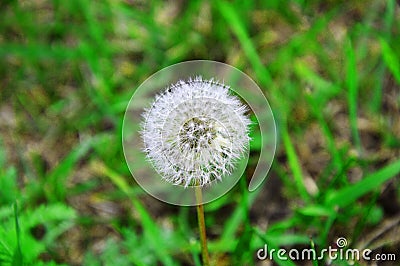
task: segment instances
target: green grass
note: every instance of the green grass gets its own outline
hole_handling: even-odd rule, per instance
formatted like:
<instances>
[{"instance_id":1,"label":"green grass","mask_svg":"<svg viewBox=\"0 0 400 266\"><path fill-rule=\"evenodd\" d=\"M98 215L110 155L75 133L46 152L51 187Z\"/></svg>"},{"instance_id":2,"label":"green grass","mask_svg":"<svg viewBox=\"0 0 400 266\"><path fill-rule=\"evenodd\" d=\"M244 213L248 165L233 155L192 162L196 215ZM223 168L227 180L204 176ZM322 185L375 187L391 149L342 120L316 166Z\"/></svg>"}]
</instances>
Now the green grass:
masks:
<instances>
[{"instance_id":1,"label":"green grass","mask_svg":"<svg viewBox=\"0 0 400 266\"><path fill-rule=\"evenodd\" d=\"M248 192L246 176L250 178L260 147L258 138L252 143L248 170L235 188L223 197L205 206L211 261L217 265L257 265L256 252L266 244L271 248L312 248L317 252L334 244L338 237L346 237L350 247L356 247L377 232L387 230L389 236L380 238L380 251L389 253L399 249L398 237L384 225L400 212L399 174L400 170L400 29L399 6L396 1L222 1L90 1L86 0L56 1L11 1L0 3L2 19L0 25L0 265L202 265L194 208L170 206L151 198L134 181L125 162L122 150L122 121L125 109L134 90L153 73L169 65L186 60L207 59L228 63L250 75L267 96L276 119L278 136L277 154L268 179L261 188L253 192ZM273 257L277 265L297 265L299 262ZM323 265L323 261L309 261L307 265ZM345 261L335 261L340 265L347 265Z\"/></svg>"}]
</instances>

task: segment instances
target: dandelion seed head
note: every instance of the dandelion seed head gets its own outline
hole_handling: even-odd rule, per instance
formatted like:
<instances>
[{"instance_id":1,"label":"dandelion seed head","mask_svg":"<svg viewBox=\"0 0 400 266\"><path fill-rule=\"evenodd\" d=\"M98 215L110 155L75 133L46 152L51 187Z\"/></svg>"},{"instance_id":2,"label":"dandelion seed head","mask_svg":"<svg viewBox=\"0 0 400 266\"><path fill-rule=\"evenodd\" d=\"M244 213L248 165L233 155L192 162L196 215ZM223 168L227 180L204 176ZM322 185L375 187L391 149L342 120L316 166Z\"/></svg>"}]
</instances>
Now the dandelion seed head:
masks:
<instances>
[{"instance_id":1,"label":"dandelion seed head","mask_svg":"<svg viewBox=\"0 0 400 266\"><path fill-rule=\"evenodd\" d=\"M150 108L146 109L143 115L142 129L141 133L147 158L163 179L176 185L189 186L204 186L231 174L237 162L248 148L250 120L246 114L248 110L236 96L230 94L229 87L212 80L206 80L199 77L185 81L180 81L164 90L164 92L156 96Z\"/></svg>"}]
</instances>

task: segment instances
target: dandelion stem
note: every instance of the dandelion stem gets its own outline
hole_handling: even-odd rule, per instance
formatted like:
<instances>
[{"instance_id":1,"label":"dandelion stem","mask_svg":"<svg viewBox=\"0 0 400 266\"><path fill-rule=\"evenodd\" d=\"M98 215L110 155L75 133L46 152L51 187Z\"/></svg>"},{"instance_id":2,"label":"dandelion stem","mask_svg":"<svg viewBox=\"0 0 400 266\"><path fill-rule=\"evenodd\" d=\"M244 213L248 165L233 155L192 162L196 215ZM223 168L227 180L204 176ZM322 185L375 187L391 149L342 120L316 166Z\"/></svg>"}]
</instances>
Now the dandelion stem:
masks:
<instances>
[{"instance_id":1,"label":"dandelion stem","mask_svg":"<svg viewBox=\"0 0 400 266\"><path fill-rule=\"evenodd\" d=\"M202 202L202 188L198 185L195 190L196 198L196 200L198 204L196 207L197 208L198 222L199 230L200 234L201 248L203 264L205 266L209 266L210 264L208 250L207 246L206 231L204 213L204 208Z\"/></svg>"}]
</instances>

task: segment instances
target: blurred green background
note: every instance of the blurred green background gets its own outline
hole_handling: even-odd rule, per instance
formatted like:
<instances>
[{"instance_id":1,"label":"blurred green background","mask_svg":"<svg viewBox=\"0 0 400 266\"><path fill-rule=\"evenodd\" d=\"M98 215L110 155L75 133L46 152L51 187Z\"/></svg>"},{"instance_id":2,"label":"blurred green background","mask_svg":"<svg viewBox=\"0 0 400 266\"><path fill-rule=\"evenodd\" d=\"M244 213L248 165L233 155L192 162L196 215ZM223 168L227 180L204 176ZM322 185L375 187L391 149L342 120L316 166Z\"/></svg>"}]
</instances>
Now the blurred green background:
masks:
<instances>
[{"instance_id":1,"label":"blurred green background","mask_svg":"<svg viewBox=\"0 0 400 266\"><path fill-rule=\"evenodd\" d=\"M258 260L255 252L265 244L270 247L323 249L334 245L338 237L346 237L350 248L370 248L376 253L397 253L397 262L375 262L379 265L398 265L400 258L400 195L399 182L400 160L400 12L398 3L392 0L340 1L222 1L141 1L37 0L25 1L7 0L0 3L0 265L201 265L200 250L195 208L171 206L153 199L136 185L124 161L121 142L121 130L124 111L133 92L147 77L164 67L186 60L207 59L228 63L249 74L264 91L271 105L278 127L278 149L268 180L255 193L247 193L247 183L255 165L251 159L246 175L230 193L205 207L211 262L216 265L326 265L327 261ZM254 139L251 152L254 160L260 147ZM335 260L332 265L349 265L348 261ZM365 260L355 264L368 265Z\"/></svg>"}]
</instances>

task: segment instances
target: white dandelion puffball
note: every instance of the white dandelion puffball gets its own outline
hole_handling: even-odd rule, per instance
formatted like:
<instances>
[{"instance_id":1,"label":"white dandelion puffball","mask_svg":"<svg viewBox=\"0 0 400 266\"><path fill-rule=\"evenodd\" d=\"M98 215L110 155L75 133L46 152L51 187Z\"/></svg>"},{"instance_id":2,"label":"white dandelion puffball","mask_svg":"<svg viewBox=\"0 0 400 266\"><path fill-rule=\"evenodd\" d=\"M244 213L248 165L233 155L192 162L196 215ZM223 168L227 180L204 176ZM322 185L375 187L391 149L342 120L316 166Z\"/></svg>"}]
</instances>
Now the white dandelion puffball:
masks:
<instances>
[{"instance_id":1,"label":"white dandelion puffball","mask_svg":"<svg viewBox=\"0 0 400 266\"><path fill-rule=\"evenodd\" d=\"M243 175L247 167L250 150L250 137L255 140L253 146L256 151L252 157L254 164L249 179L248 190L253 191L262 185L272 164L276 145L276 127L272 111L262 91L252 79L237 68L224 63L206 60L194 60L178 63L161 69L151 75L134 89L125 111L122 126L122 144L125 160L134 180L145 192L157 199L170 204L181 206L192 206L211 202L221 197L233 188ZM201 203L195 194L201 188ZM254 120L251 124L248 115L251 115Z\"/></svg>"},{"instance_id":2,"label":"white dandelion puffball","mask_svg":"<svg viewBox=\"0 0 400 266\"><path fill-rule=\"evenodd\" d=\"M142 113L143 119L141 126L141 134L147 159L166 182L185 187L204 186L230 175L235 168L237 162L248 149L249 141L249 130L250 120L246 114L249 109L241 102L237 96L231 95L229 87L212 80L205 80L199 77L179 82L166 88L164 92L156 96L151 106Z\"/></svg>"}]
</instances>

